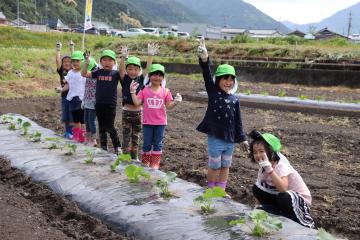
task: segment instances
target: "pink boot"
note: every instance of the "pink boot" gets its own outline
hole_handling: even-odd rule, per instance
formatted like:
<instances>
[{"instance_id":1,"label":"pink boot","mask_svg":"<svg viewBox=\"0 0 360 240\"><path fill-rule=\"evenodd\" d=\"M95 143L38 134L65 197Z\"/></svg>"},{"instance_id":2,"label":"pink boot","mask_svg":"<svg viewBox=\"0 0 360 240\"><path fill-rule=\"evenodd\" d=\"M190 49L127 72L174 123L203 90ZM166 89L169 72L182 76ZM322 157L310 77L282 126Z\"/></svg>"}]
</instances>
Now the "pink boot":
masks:
<instances>
[{"instance_id":1,"label":"pink boot","mask_svg":"<svg viewBox=\"0 0 360 240\"><path fill-rule=\"evenodd\" d=\"M78 131L79 131L79 135L78 140L79 143L84 143L85 141L85 130L80 128Z\"/></svg>"},{"instance_id":2,"label":"pink boot","mask_svg":"<svg viewBox=\"0 0 360 240\"><path fill-rule=\"evenodd\" d=\"M162 152L160 151L153 151L151 157L150 163L150 167L154 169L159 169L162 156Z\"/></svg>"},{"instance_id":3,"label":"pink boot","mask_svg":"<svg viewBox=\"0 0 360 240\"><path fill-rule=\"evenodd\" d=\"M75 142L79 142L79 132L80 128L73 128L73 139Z\"/></svg>"},{"instance_id":4,"label":"pink boot","mask_svg":"<svg viewBox=\"0 0 360 240\"><path fill-rule=\"evenodd\" d=\"M141 160L144 165L148 167L150 166L151 160L151 153L149 152L142 152L141 155Z\"/></svg>"}]
</instances>

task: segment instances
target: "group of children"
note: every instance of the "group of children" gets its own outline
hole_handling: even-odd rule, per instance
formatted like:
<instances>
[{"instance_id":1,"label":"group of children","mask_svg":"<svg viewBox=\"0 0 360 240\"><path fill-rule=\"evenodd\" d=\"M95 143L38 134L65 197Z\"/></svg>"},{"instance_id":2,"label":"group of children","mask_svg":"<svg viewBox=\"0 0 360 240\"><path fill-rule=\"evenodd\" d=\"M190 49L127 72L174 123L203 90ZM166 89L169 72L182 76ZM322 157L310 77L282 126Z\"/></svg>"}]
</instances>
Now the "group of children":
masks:
<instances>
[{"instance_id":1,"label":"group of children","mask_svg":"<svg viewBox=\"0 0 360 240\"><path fill-rule=\"evenodd\" d=\"M73 44L71 56L64 55L60 62L60 53L61 45L57 43L57 54L58 72L60 76L62 88L62 119L65 124L65 137L71 137L76 141L96 145L96 132L95 117L98 122L101 149L107 150L107 133L109 133L116 153L121 153L121 145L114 124L116 114L117 96L117 88L119 81L122 88L122 117L123 143L122 152L131 155L132 159L137 159L138 154L139 136L142 130L143 136L143 145L141 155L141 160L144 165L155 169L159 169L162 153L164 132L167 121L166 109L172 109L183 100L178 93L174 99L171 93L166 87L165 68L159 64L152 64L152 57L159 51L159 46L155 44L148 44L147 69L142 69L140 59L130 55L126 46L122 47L120 65L118 70L116 55L112 50L104 50L100 57L100 62L98 66L88 52L73 51ZM253 139L249 146L242 123L239 98L235 95L238 85L234 67L227 64L219 65L213 77L210 68L210 60L203 38L198 48L199 62L202 71L208 98L208 105L206 113L197 130L207 135L208 147L208 172L207 177L209 189L218 186L225 189L227 184L235 143L239 143L243 151L249 153L250 159L259 164L258 179L253 187L253 191L259 207L288 217L307 227L314 228L314 223L309 213L311 202L310 192L300 175L290 164L286 157L280 153L281 147L280 139L269 133L260 133L255 130L248 135ZM70 122L73 122L72 136ZM83 126L84 122L86 126L86 135Z\"/></svg>"}]
</instances>

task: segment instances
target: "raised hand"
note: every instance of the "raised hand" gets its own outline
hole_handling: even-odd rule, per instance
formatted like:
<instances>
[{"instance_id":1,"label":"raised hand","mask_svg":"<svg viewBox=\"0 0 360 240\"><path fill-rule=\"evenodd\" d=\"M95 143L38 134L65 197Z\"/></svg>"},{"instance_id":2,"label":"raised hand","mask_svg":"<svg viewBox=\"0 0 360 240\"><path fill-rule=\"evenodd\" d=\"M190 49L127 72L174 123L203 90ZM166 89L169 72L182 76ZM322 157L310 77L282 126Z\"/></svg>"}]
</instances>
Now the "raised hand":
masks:
<instances>
[{"instance_id":1,"label":"raised hand","mask_svg":"<svg viewBox=\"0 0 360 240\"><path fill-rule=\"evenodd\" d=\"M149 43L148 46L148 55L154 56L155 55L159 52L159 48L160 48L158 44L153 43Z\"/></svg>"},{"instance_id":2,"label":"raised hand","mask_svg":"<svg viewBox=\"0 0 360 240\"><path fill-rule=\"evenodd\" d=\"M68 44L68 46L70 50L71 54L74 50L74 45L75 45L73 41L71 40L73 39L71 39Z\"/></svg>"},{"instance_id":3,"label":"raised hand","mask_svg":"<svg viewBox=\"0 0 360 240\"><path fill-rule=\"evenodd\" d=\"M130 93L136 93L136 92L137 87L138 89L139 83L133 80L130 85Z\"/></svg>"},{"instance_id":4,"label":"raised hand","mask_svg":"<svg viewBox=\"0 0 360 240\"><path fill-rule=\"evenodd\" d=\"M208 58L208 52L205 45L205 39L203 38L200 39L200 44L198 48L198 55L204 63L205 62L206 62Z\"/></svg>"},{"instance_id":5,"label":"raised hand","mask_svg":"<svg viewBox=\"0 0 360 240\"><path fill-rule=\"evenodd\" d=\"M175 98L174 99L175 103L178 104L176 103L181 103L182 101L182 96L178 93L177 93Z\"/></svg>"},{"instance_id":6,"label":"raised hand","mask_svg":"<svg viewBox=\"0 0 360 240\"><path fill-rule=\"evenodd\" d=\"M129 52L128 47L126 46L122 46L121 49L121 57L125 59L128 58Z\"/></svg>"},{"instance_id":7,"label":"raised hand","mask_svg":"<svg viewBox=\"0 0 360 240\"><path fill-rule=\"evenodd\" d=\"M87 50L84 52L84 57L87 64L89 64L90 60L90 55L91 57L90 52L91 51Z\"/></svg>"},{"instance_id":8,"label":"raised hand","mask_svg":"<svg viewBox=\"0 0 360 240\"><path fill-rule=\"evenodd\" d=\"M62 43L59 41L57 41L56 44L56 51L60 52L62 47Z\"/></svg>"},{"instance_id":9,"label":"raised hand","mask_svg":"<svg viewBox=\"0 0 360 240\"><path fill-rule=\"evenodd\" d=\"M240 143L240 146L242 150L243 151L247 153L249 153L249 145L248 141L244 141Z\"/></svg>"},{"instance_id":10,"label":"raised hand","mask_svg":"<svg viewBox=\"0 0 360 240\"><path fill-rule=\"evenodd\" d=\"M264 154L263 159L258 162L259 166L264 169L266 173L270 173L274 170L273 169L272 165L268 158L266 154Z\"/></svg>"}]
</instances>

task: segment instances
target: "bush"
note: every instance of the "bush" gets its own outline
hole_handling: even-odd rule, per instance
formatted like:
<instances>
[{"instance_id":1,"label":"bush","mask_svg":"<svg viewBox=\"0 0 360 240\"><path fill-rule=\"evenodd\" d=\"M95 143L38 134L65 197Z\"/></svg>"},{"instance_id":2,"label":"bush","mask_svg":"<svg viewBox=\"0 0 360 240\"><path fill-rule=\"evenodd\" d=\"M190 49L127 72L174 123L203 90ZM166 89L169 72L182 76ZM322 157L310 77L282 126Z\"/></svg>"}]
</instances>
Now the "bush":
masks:
<instances>
[{"instance_id":1,"label":"bush","mask_svg":"<svg viewBox=\"0 0 360 240\"><path fill-rule=\"evenodd\" d=\"M235 38L234 37L231 41L231 43L235 44L238 43L251 43L256 41L252 38L251 39L248 35L242 34L237 35Z\"/></svg>"}]
</instances>

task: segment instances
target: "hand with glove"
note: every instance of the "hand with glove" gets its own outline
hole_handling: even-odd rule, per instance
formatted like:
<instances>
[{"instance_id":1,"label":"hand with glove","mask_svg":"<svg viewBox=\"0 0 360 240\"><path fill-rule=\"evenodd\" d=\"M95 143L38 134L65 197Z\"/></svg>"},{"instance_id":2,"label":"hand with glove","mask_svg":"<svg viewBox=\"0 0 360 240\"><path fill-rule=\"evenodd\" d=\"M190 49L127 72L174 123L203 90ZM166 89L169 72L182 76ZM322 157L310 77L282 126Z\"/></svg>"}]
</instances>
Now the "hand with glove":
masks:
<instances>
[{"instance_id":1,"label":"hand with glove","mask_svg":"<svg viewBox=\"0 0 360 240\"><path fill-rule=\"evenodd\" d=\"M123 59L127 59L129 54L129 51L127 46L122 46L121 49L121 56Z\"/></svg>"},{"instance_id":2,"label":"hand with glove","mask_svg":"<svg viewBox=\"0 0 360 240\"><path fill-rule=\"evenodd\" d=\"M177 104L182 102L182 96L178 93L177 93L174 99L174 103Z\"/></svg>"},{"instance_id":3,"label":"hand with glove","mask_svg":"<svg viewBox=\"0 0 360 240\"><path fill-rule=\"evenodd\" d=\"M205 45L205 39L203 38L200 39L200 44L198 48L198 55L202 61L203 62L207 62L208 58L208 52Z\"/></svg>"},{"instance_id":4,"label":"hand with glove","mask_svg":"<svg viewBox=\"0 0 360 240\"><path fill-rule=\"evenodd\" d=\"M267 153L265 153L262 160L261 159L258 163L261 168L263 168L266 173L271 174L273 171L274 170L271 163L268 158L266 154Z\"/></svg>"},{"instance_id":5,"label":"hand with glove","mask_svg":"<svg viewBox=\"0 0 360 240\"><path fill-rule=\"evenodd\" d=\"M131 94L135 94L137 89L139 85L139 83L137 83L137 82L133 80L131 83L130 88L130 92Z\"/></svg>"},{"instance_id":6,"label":"hand with glove","mask_svg":"<svg viewBox=\"0 0 360 240\"><path fill-rule=\"evenodd\" d=\"M89 64L90 62L90 55L91 57L90 51L86 50L84 53L84 56L86 64Z\"/></svg>"},{"instance_id":7,"label":"hand with glove","mask_svg":"<svg viewBox=\"0 0 360 240\"><path fill-rule=\"evenodd\" d=\"M244 140L246 141L241 142L240 145L241 150L247 153L249 153L249 146L248 141Z\"/></svg>"},{"instance_id":8,"label":"hand with glove","mask_svg":"<svg viewBox=\"0 0 360 240\"><path fill-rule=\"evenodd\" d=\"M158 44L153 43L149 43L148 46L148 55L153 56L157 54L158 52L159 54L159 48L160 48Z\"/></svg>"},{"instance_id":9,"label":"hand with glove","mask_svg":"<svg viewBox=\"0 0 360 240\"><path fill-rule=\"evenodd\" d=\"M56 93L61 93L62 91L62 87L56 87L55 90Z\"/></svg>"},{"instance_id":10,"label":"hand with glove","mask_svg":"<svg viewBox=\"0 0 360 240\"><path fill-rule=\"evenodd\" d=\"M74 52L74 42L71 40L73 39L71 39L68 44L69 49L71 53Z\"/></svg>"},{"instance_id":11,"label":"hand with glove","mask_svg":"<svg viewBox=\"0 0 360 240\"><path fill-rule=\"evenodd\" d=\"M62 47L62 43L59 41L57 41L56 44L56 51L59 52L60 52Z\"/></svg>"}]
</instances>

